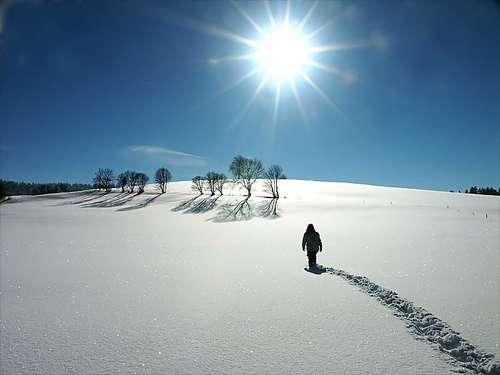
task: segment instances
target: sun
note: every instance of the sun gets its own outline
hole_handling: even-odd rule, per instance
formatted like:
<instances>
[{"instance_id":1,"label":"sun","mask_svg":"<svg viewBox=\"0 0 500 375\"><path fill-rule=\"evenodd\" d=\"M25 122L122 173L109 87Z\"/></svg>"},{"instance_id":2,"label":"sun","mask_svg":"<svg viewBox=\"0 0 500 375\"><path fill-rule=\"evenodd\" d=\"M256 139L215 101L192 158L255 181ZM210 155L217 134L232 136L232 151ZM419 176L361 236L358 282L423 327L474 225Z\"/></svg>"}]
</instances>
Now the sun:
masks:
<instances>
[{"instance_id":1,"label":"sun","mask_svg":"<svg viewBox=\"0 0 500 375\"><path fill-rule=\"evenodd\" d=\"M341 116L344 114L335 101L325 92L312 76L310 71L317 70L333 75L346 84L355 84L358 79L357 73L349 68L330 64L331 58L321 58L327 53L338 52L355 48L375 46L379 44L370 38L353 42L324 42L318 45L318 36L336 22L336 16L319 25L315 24L313 15L320 4L319 0L314 1L307 12L299 17L293 17L291 9L291 0L286 0L284 16L276 18L272 11L273 5L268 1L264 0L263 4L269 21L265 27L261 21L257 22L236 0L228 0L238 13L253 26L258 36L254 38L254 34L241 34L209 24L189 22L187 26L218 37L233 41L246 48L241 53L212 57L208 61L213 66L229 62L242 62L248 60L252 62L250 70L218 91L214 96L219 96L235 88L252 77L259 76L255 89L246 103L231 123L232 127L243 119L265 86L272 84L275 91L272 115L272 130L277 123L282 90L289 90L295 100L301 116L305 124L309 124L308 115L299 90L305 90L303 83L311 89L327 104Z\"/></svg>"},{"instance_id":2,"label":"sun","mask_svg":"<svg viewBox=\"0 0 500 375\"><path fill-rule=\"evenodd\" d=\"M285 79L293 79L300 74L308 59L308 55L309 47L306 38L298 31L286 25L284 25L265 35L258 43L255 49L255 58L262 72L270 79L279 83Z\"/></svg>"}]
</instances>

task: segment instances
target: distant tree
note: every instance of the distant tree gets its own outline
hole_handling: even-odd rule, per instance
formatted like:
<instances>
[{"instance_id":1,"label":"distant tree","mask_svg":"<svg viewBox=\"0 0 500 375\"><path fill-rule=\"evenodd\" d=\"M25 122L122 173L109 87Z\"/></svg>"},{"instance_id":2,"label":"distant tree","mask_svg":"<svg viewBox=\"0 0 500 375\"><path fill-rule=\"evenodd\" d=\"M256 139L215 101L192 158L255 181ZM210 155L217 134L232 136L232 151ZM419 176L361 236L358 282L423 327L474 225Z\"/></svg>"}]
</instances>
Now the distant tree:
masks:
<instances>
[{"instance_id":1,"label":"distant tree","mask_svg":"<svg viewBox=\"0 0 500 375\"><path fill-rule=\"evenodd\" d=\"M33 183L10 181L0 179L0 189L3 188L5 196L14 195L32 195L76 191L93 189L91 184L72 183L74 184L58 182L60 183Z\"/></svg>"},{"instance_id":2,"label":"distant tree","mask_svg":"<svg viewBox=\"0 0 500 375\"><path fill-rule=\"evenodd\" d=\"M213 172L214 171L209 171L206 176L206 183L210 191L212 196L215 195L217 178L217 173Z\"/></svg>"},{"instance_id":3,"label":"distant tree","mask_svg":"<svg viewBox=\"0 0 500 375\"><path fill-rule=\"evenodd\" d=\"M117 187L121 188L121 192L124 193L125 189L126 185L127 187L128 177L125 171L124 173L120 173L117 177Z\"/></svg>"},{"instance_id":4,"label":"distant tree","mask_svg":"<svg viewBox=\"0 0 500 375\"><path fill-rule=\"evenodd\" d=\"M127 186L128 188L130 193L133 193L138 181L137 180L137 172L128 170L127 171L123 173L125 173L127 180Z\"/></svg>"},{"instance_id":5,"label":"distant tree","mask_svg":"<svg viewBox=\"0 0 500 375\"><path fill-rule=\"evenodd\" d=\"M155 181L157 188L162 191L161 192L163 195L166 191L168 182L170 181L172 177L171 173L167 168L163 167L157 170L155 174Z\"/></svg>"},{"instance_id":6,"label":"distant tree","mask_svg":"<svg viewBox=\"0 0 500 375\"><path fill-rule=\"evenodd\" d=\"M474 186L469 187L471 188L467 190L466 188L465 193L474 194L493 195L500 195L500 186L497 191L496 189L492 187L488 187L482 188L484 187L478 187L474 185Z\"/></svg>"},{"instance_id":7,"label":"distant tree","mask_svg":"<svg viewBox=\"0 0 500 375\"><path fill-rule=\"evenodd\" d=\"M108 168L105 168L104 171L104 179L103 177L104 184L104 188L106 192L110 192L113 187L113 181L114 179L113 170Z\"/></svg>"},{"instance_id":8,"label":"distant tree","mask_svg":"<svg viewBox=\"0 0 500 375\"><path fill-rule=\"evenodd\" d=\"M223 195L223 187L227 181L227 180L226 176L222 173L217 173L216 176L215 186L217 191L219 191L220 195Z\"/></svg>"},{"instance_id":9,"label":"distant tree","mask_svg":"<svg viewBox=\"0 0 500 375\"><path fill-rule=\"evenodd\" d=\"M93 180L94 187L100 190L103 188L103 171L100 167L95 173Z\"/></svg>"},{"instance_id":10,"label":"distant tree","mask_svg":"<svg viewBox=\"0 0 500 375\"><path fill-rule=\"evenodd\" d=\"M143 193L144 191L145 186L147 183L149 179L149 177L144 173L139 172L141 173L136 173L137 184L139 191L139 193Z\"/></svg>"},{"instance_id":11,"label":"distant tree","mask_svg":"<svg viewBox=\"0 0 500 375\"><path fill-rule=\"evenodd\" d=\"M491 195L498 195L498 192L492 187L488 187L484 188L481 188L480 190L480 194Z\"/></svg>"},{"instance_id":12,"label":"distant tree","mask_svg":"<svg viewBox=\"0 0 500 375\"><path fill-rule=\"evenodd\" d=\"M271 194L273 198L279 198L278 181L280 179L286 178L283 173L282 167L278 165L272 165L267 170L264 175L265 179L264 184L265 190Z\"/></svg>"},{"instance_id":13,"label":"distant tree","mask_svg":"<svg viewBox=\"0 0 500 375\"><path fill-rule=\"evenodd\" d=\"M192 189L199 192L200 195L203 194L203 190L205 181L204 177L200 176L194 176L192 180Z\"/></svg>"},{"instance_id":14,"label":"distant tree","mask_svg":"<svg viewBox=\"0 0 500 375\"><path fill-rule=\"evenodd\" d=\"M264 171L263 165L261 161L257 159L250 159L245 157L241 155L238 155L233 158L232 164L231 162L229 169L233 176L235 182L240 183L247 191L249 198L251 195L251 190L253 185L257 179L261 177Z\"/></svg>"},{"instance_id":15,"label":"distant tree","mask_svg":"<svg viewBox=\"0 0 500 375\"><path fill-rule=\"evenodd\" d=\"M4 198L6 195L6 187L3 180L0 180L0 200Z\"/></svg>"},{"instance_id":16,"label":"distant tree","mask_svg":"<svg viewBox=\"0 0 500 375\"><path fill-rule=\"evenodd\" d=\"M100 190L104 190L107 192L111 191L111 190L113 186L113 179L114 179L112 170L108 168L99 168L97 172L95 172L94 183L95 186Z\"/></svg>"}]
</instances>

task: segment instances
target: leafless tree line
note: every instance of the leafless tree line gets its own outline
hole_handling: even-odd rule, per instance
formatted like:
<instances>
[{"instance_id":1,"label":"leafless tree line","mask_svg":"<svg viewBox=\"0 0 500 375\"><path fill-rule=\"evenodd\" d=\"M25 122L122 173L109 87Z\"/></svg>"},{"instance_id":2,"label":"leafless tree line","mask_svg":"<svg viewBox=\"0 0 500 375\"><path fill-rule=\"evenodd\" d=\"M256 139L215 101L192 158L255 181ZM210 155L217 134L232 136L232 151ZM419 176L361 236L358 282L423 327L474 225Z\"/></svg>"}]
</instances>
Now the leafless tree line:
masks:
<instances>
[{"instance_id":1,"label":"leafless tree line","mask_svg":"<svg viewBox=\"0 0 500 375\"><path fill-rule=\"evenodd\" d=\"M143 193L146 185L150 178L144 173L131 170L127 170L119 174L116 178L116 185L112 184L115 179L112 169L106 168L99 168L95 173L93 180L95 188L109 192L110 192L113 187L121 188L121 192L124 193L126 189L130 193L134 193L136 186L139 193ZM155 174L155 186L163 195L166 191L168 182L173 178L171 173L166 167L160 167Z\"/></svg>"},{"instance_id":2,"label":"leafless tree line","mask_svg":"<svg viewBox=\"0 0 500 375\"><path fill-rule=\"evenodd\" d=\"M117 187L121 188L122 193L127 189L129 193L133 193L136 187L138 188L138 192L141 193L144 191L145 186L149 180L149 177L145 173L128 170L127 171L120 173L117 178Z\"/></svg>"},{"instance_id":3,"label":"leafless tree line","mask_svg":"<svg viewBox=\"0 0 500 375\"><path fill-rule=\"evenodd\" d=\"M104 190L107 192L111 191L113 187L113 183L114 177L112 169L106 168L99 168L95 173L95 175L93 179L94 187L100 190Z\"/></svg>"},{"instance_id":4,"label":"leafless tree line","mask_svg":"<svg viewBox=\"0 0 500 375\"><path fill-rule=\"evenodd\" d=\"M257 179L264 179L264 188L266 192L270 194L273 199L279 199L279 180L286 178L280 165L272 165L266 170L262 162L255 158L248 158L241 155L236 155L233 159L229 167L232 177L232 182L240 185L247 191L247 198L251 198L252 188ZM112 169L106 168L100 168L95 172L94 183L94 187L109 192L114 187L121 188L121 192L133 193L137 187L138 194L143 193L149 178L145 173L128 170L121 173L115 178ZM196 191L201 195L206 191L213 197L218 192L220 197L223 195L224 187L229 180L224 173L210 171L204 176L195 176L192 180L192 189ZM157 170L155 174L155 185L162 195L166 193L168 184L172 178L171 172L167 168L163 167ZM112 183L116 179L116 186Z\"/></svg>"},{"instance_id":5,"label":"leafless tree line","mask_svg":"<svg viewBox=\"0 0 500 375\"><path fill-rule=\"evenodd\" d=\"M241 185L247 192L247 196L250 197L253 185L259 179L264 178L264 189L274 198L279 198L279 191L278 184L280 179L286 179L281 166L277 165L272 165L266 170L261 160L248 158L241 155L236 155L233 159L229 167L231 173L233 178L233 182ZM210 170L205 176L195 176L192 180L192 189L202 195L205 191L209 191L212 196L218 191L221 196L223 193L223 188L229 179L222 173L218 173Z\"/></svg>"},{"instance_id":6,"label":"leafless tree line","mask_svg":"<svg viewBox=\"0 0 500 375\"><path fill-rule=\"evenodd\" d=\"M195 176L192 180L192 189L198 192L200 195L204 193L204 190L208 189L212 196L214 196L218 190L220 195L223 195L223 188L227 181L227 177L222 173L218 173L213 171L209 171L205 176Z\"/></svg>"},{"instance_id":7,"label":"leafless tree line","mask_svg":"<svg viewBox=\"0 0 500 375\"><path fill-rule=\"evenodd\" d=\"M247 158L241 155L238 155L234 157L229 169L233 176L233 181L240 184L242 186L247 190L247 196L250 197L252 187L256 180L262 178L264 179L264 187L266 191L272 195L272 198L279 198L279 194L278 183L280 179L286 179L281 166L277 165L272 165L266 170L263 164L260 160Z\"/></svg>"}]
</instances>

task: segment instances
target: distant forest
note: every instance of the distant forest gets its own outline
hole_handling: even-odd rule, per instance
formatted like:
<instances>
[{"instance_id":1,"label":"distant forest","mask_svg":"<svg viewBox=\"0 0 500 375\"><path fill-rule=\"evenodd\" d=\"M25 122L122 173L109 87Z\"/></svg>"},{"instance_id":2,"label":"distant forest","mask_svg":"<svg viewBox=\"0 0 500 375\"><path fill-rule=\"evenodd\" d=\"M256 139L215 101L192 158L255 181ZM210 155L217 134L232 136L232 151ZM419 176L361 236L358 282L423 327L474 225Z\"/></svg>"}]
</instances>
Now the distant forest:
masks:
<instances>
[{"instance_id":1,"label":"distant forest","mask_svg":"<svg viewBox=\"0 0 500 375\"><path fill-rule=\"evenodd\" d=\"M496 189L492 187L488 187L484 188L475 186L471 186L470 189L465 190L465 193L473 194L492 195L500 195L500 186L497 191Z\"/></svg>"},{"instance_id":2,"label":"distant forest","mask_svg":"<svg viewBox=\"0 0 500 375\"><path fill-rule=\"evenodd\" d=\"M66 183L61 182L57 183L33 183L9 181L0 179L0 198L11 195L34 195L54 193L78 191L83 190L93 189L92 184Z\"/></svg>"},{"instance_id":3,"label":"distant forest","mask_svg":"<svg viewBox=\"0 0 500 375\"><path fill-rule=\"evenodd\" d=\"M11 195L35 195L55 193L77 191L93 189L97 188L97 186L91 184L71 183L65 183L61 182L57 183L44 183L22 182L11 181L0 179L0 198ZM464 193L471 194L476 194L500 196L500 187L497 189L490 187L482 188L484 187L471 186L470 189L466 189ZM111 187L115 186L113 183Z\"/></svg>"}]
</instances>

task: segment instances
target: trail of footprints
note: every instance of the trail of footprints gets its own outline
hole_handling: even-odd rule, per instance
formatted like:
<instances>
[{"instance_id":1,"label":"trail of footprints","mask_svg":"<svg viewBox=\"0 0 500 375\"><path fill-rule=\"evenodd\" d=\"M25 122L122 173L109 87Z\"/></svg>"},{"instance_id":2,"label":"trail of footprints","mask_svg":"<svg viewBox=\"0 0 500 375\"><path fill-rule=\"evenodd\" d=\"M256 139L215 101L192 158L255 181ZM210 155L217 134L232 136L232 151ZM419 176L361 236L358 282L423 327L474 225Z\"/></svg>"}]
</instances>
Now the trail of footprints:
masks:
<instances>
[{"instance_id":1,"label":"trail of footprints","mask_svg":"<svg viewBox=\"0 0 500 375\"><path fill-rule=\"evenodd\" d=\"M371 281L365 277L350 274L344 271L333 268L325 268L326 272L343 278L351 284L356 286L369 295L376 298L384 305L391 309L396 316L405 321L410 332L419 338L429 341L434 347L447 354L451 357L452 362L479 374L500 374L500 364L496 362L493 354L487 353L479 349L461 337L459 333L451 328L448 324L434 316L423 308L416 306L411 302L402 298L395 292L380 286Z\"/></svg>"}]
</instances>

